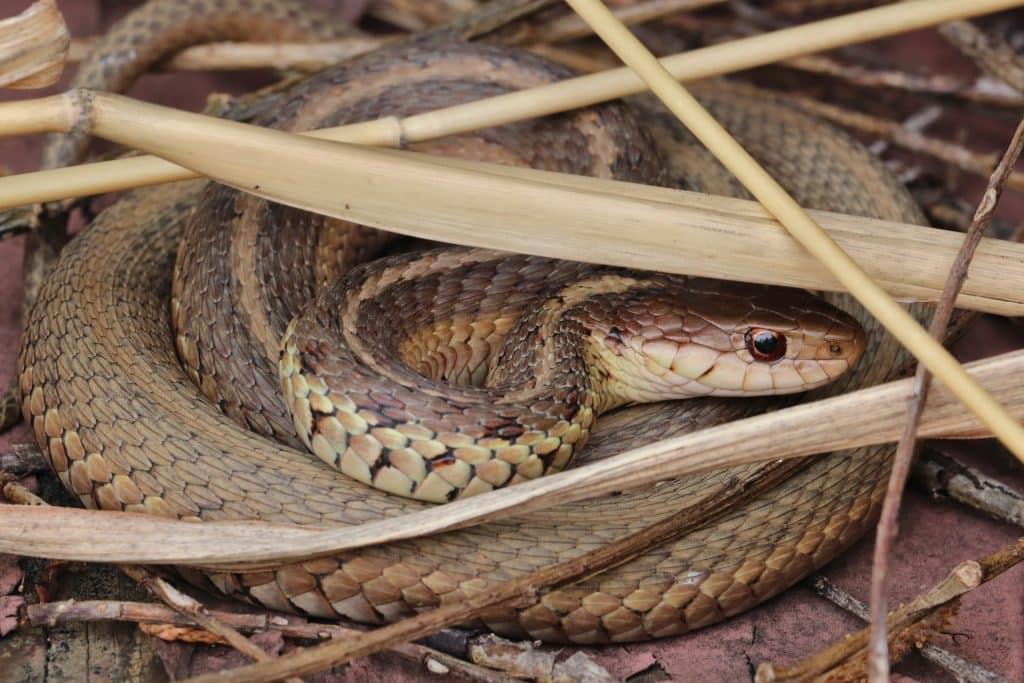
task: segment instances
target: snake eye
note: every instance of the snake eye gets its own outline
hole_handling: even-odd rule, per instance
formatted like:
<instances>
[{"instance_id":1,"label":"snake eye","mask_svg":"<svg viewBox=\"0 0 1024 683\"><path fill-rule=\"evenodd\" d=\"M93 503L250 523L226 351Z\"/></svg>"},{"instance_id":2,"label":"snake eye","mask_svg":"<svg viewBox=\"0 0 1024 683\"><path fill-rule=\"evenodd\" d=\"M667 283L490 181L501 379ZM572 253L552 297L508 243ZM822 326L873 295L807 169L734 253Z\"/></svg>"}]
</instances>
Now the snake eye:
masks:
<instances>
[{"instance_id":1,"label":"snake eye","mask_svg":"<svg viewBox=\"0 0 1024 683\"><path fill-rule=\"evenodd\" d=\"M786 353L786 341L785 336L775 331L762 328L752 328L744 334L747 348L756 360L768 362L778 360Z\"/></svg>"}]
</instances>

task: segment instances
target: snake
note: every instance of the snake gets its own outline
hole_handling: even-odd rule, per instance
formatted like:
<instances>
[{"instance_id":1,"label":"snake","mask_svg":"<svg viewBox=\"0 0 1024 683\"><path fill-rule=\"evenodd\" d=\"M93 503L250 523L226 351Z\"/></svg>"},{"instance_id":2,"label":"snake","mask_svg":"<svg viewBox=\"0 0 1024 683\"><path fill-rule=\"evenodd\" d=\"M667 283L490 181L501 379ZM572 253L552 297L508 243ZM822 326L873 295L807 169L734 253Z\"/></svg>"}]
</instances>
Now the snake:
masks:
<instances>
[{"instance_id":1,"label":"snake","mask_svg":"<svg viewBox=\"0 0 1024 683\"><path fill-rule=\"evenodd\" d=\"M425 249L377 257L396 247L385 233L283 207L204 180L134 191L101 213L62 253L27 315L17 371L22 410L57 477L85 506L193 520L250 519L325 527L354 525L425 509L434 501L481 492L579 462L607 457L636 444L775 408L787 399L727 397L827 384L807 394L811 398L882 382L906 372L907 354L848 294L825 294L829 307L799 292L468 249ZM796 460L784 480L735 503L679 537L596 576L547 590L533 604L488 608L479 624L504 636L586 644L637 641L682 634L740 613L786 589L854 543L878 515L893 447L877 446ZM497 583L586 553L702 500L716 485L758 478L766 466L752 465L708 472L434 535L247 571L176 568L190 583L269 609L378 625L484 592ZM569 71L520 51L491 45L412 41L334 66L270 98L255 122L291 130L411 113L565 78ZM734 179L656 104L643 97L417 145L414 149L745 197ZM692 87L703 103L804 206L921 224L924 218L903 187L860 144L774 94L722 80ZM304 21L286 3L251 0L193 0L187 3L151 3L113 28L76 77L102 87L125 68L141 70L137 51L111 51L109 46L158 42L170 51L204 39L166 5L184 6L203 16L230 15L236 28L251 14L283 23ZM612 389L598 392L579 357L597 361ZM664 401L658 379L673 393L699 394L684 401ZM583 340L583 350L566 348L569 336ZM667 370L695 366L690 376Z\"/></svg>"}]
</instances>

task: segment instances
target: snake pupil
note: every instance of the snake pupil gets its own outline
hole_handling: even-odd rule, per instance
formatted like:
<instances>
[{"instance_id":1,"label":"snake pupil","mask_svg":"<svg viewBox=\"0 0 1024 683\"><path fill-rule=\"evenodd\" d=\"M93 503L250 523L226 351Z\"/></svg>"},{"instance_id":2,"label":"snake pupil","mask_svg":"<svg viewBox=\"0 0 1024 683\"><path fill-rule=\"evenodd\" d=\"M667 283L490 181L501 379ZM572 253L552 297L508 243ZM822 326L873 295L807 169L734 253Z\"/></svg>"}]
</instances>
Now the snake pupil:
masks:
<instances>
[{"instance_id":1,"label":"snake pupil","mask_svg":"<svg viewBox=\"0 0 1024 683\"><path fill-rule=\"evenodd\" d=\"M748 349L755 359L762 361L773 361L782 357L786 350L786 341L784 336L775 331L758 328L754 328L747 332L746 341Z\"/></svg>"}]
</instances>

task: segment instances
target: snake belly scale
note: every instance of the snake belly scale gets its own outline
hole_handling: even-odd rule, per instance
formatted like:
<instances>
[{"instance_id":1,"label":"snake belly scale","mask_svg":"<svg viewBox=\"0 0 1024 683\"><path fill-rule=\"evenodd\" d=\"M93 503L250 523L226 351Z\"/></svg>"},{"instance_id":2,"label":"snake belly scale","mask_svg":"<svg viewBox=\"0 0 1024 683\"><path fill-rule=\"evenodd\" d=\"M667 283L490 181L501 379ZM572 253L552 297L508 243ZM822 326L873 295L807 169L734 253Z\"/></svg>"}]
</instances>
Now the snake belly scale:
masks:
<instances>
[{"instance_id":1,"label":"snake belly scale","mask_svg":"<svg viewBox=\"0 0 1024 683\"><path fill-rule=\"evenodd\" d=\"M284 400L265 398L277 380L275 331L285 331L289 322L263 298L262 289L216 279L246 272L286 303L311 299L313 285L285 283L277 271L262 270L275 256L323 283L384 246L369 236L365 250L341 248L362 230L307 217L200 181L136 192L111 207L66 249L28 316L18 371L24 412L60 480L88 506L196 519L250 519L320 525L349 525L423 508L424 504L365 487L299 451ZM482 617L487 627L507 635L583 643L620 642L679 634L747 609L784 589L852 543L867 527L881 500L891 447L819 456L779 486L674 541L599 576L548 592L532 607L493 610ZM433 536L260 571L210 574L181 570L191 581L271 608L380 624L456 598L487 591L488 584L584 553L699 499L708 486L755 471L750 467L691 476L646 489ZM857 144L771 95L717 82L694 89L704 103L805 206L914 222L921 216L898 183ZM264 123L297 127L338 123L334 104L320 104L325 94L344 97L352 83L417 80L457 101L523 85L500 83L523 64L532 75L539 60L496 48L423 45L401 55L382 53L328 71L284 94ZM714 193L735 193L734 181L690 139L641 102L635 103L659 143L652 153L630 141L603 173L616 177L677 184ZM767 400L701 399L628 408L597 422L583 458L602 457L634 444L767 408ZM864 358L824 393L883 381L897 374L906 360L900 348L847 296L828 297L860 321L866 332ZM499 141L532 126L576 126L572 115L480 133L485 148L510 162L533 163ZM190 311L224 305L240 304L214 342L197 334ZM491 372L457 362L446 365L441 352L417 371L438 377L463 374L466 385ZM596 148L612 144L544 130L532 149L550 147L554 140L583 140L567 158L590 160ZM574 115L606 129L611 119L635 117L628 106L614 105ZM406 334L399 356L438 337L430 331ZM312 224L304 247L286 250L281 235L306 230ZM174 269L172 318L181 319L174 340L167 332ZM462 141L443 140L430 150L443 152ZM236 362L247 371L226 379ZM447 72L467 62L470 74ZM214 348L234 349L229 359ZM190 368L183 374L177 350Z\"/></svg>"}]
</instances>

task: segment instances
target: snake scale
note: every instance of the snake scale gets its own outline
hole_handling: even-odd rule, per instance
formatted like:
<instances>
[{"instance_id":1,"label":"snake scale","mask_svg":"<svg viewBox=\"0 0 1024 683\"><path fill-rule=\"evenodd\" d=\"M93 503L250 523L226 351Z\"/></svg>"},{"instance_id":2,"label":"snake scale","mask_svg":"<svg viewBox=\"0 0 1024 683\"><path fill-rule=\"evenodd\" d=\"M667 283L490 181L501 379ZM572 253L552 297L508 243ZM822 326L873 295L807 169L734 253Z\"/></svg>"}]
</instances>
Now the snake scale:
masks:
<instances>
[{"instance_id":1,"label":"snake scale","mask_svg":"<svg viewBox=\"0 0 1024 683\"><path fill-rule=\"evenodd\" d=\"M351 525L424 508L425 504L365 487L300 450L282 399L275 398L277 343L269 333L287 327L283 312L314 296L315 285L286 280L281 273L299 271L325 284L385 246L378 233L276 206L210 183L198 181L134 192L102 213L63 253L28 314L18 369L24 414L60 480L87 506L195 519L252 519L314 525ZM550 591L530 607L492 609L481 617L485 626L504 635L583 643L635 641L684 633L741 612L782 591L850 545L869 526L880 504L892 448L877 447L807 459L787 480L675 540L598 576ZM381 624L449 600L486 592L491 584L586 552L700 500L702 493L721 483L758 475L758 466L694 475L635 491L437 535L259 571L209 574L180 569L191 582L274 609ZM537 362L527 345L501 350L504 309L520 307L518 295L539 268L545 282L573 270L605 278L609 269L456 249L417 260L404 254L345 274L349 287L377 287L366 300L332 287L335 306L313 317L312 345L293 344L292 372L298 366L330 371L315 326L379 325L368 337L403 358L426 358L411 370L389 370L404 382L414 373L429 399L441 378L465 383L454 392L479 393L494 372L516 391L526 382L521 368ZM432 108L567 76L565 71L513 50L479 45L412 44L379 52L327 70L276 97L259 123L299 129ZM428 152L479 154L479 158L673 185L719 194L741 194L735 183L700 146L648 101L640 99L426 144ZM702 101L805 206L912 222L923 219L900 185L856 143L770 94L717 81L694 88ZM85 64L77 80L102 88L160 56L121 47L158 41L164 52L213 37L210 31L195 37L182 12L243 31L250 16L318 38L324 25L306 20L282 3L251 0L194 0L184 3L153 3L116 26ZM778 400L707 398L634 407L612 413L594 426L583 459L604 457L634 444L771 408ZM866 331L864 358L837 382L814 393L820 395L887 380L903 371L905 352L847 295L826 297L858 319ZM374 316L366 306L400 305L395 297L412 270L428 271L445 259L464 269L454 288L429 278L404 293L458 312L463 292L495 287L489 304L472 304L482 323L450 325L443 314L418 307ZM663 311L639 306L638 315L663 333L698 328L677 321L652 323ZM734 326L750 305L723 305L715 326ZM763 308L774 323L790 315L768 289ZM696 288L726 303L734 286L705 282ZM630 346L630 330L615 330L606 351ZM389 416L378 402L375 414L358 405L352 414L371 421ZM504 354L509 369L483 368L483 357ZM227 321L202 337L209 316ZM650 274L618 276L689 282ZM649 132L629 132L638 118ZM372 366L384 351L369 349ZM533 425L546 435L554 422ZM168 329L168 307L178 332Z\"/></svg>"}]
</instances>

